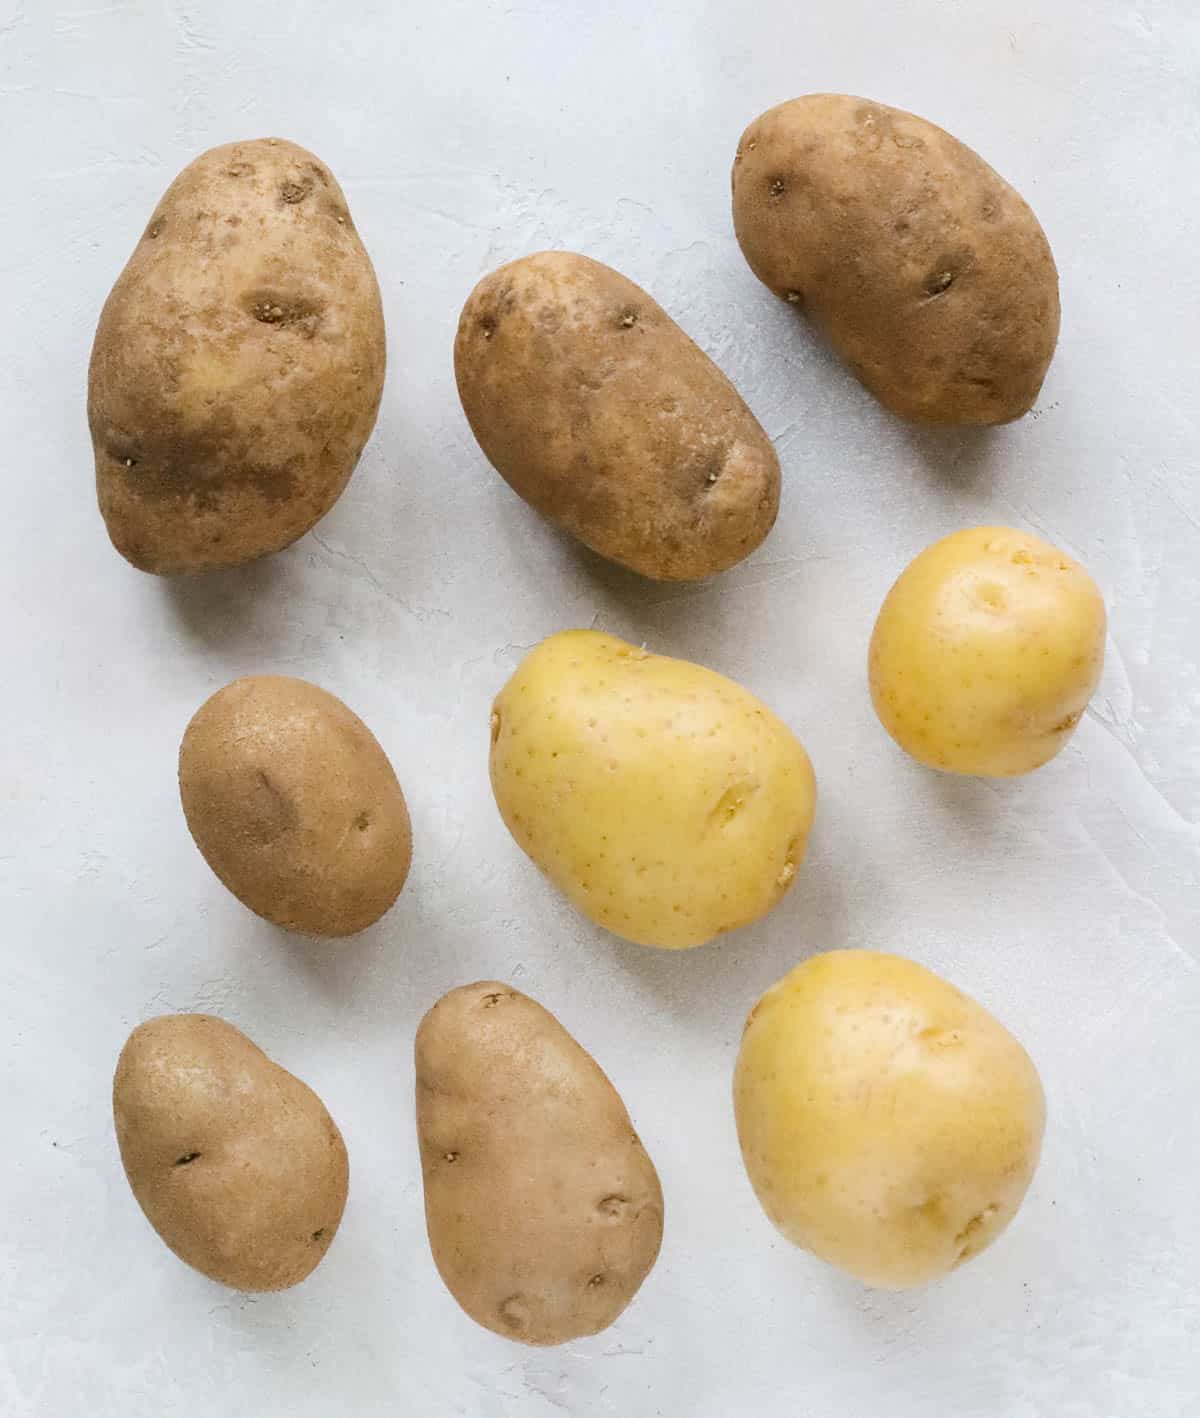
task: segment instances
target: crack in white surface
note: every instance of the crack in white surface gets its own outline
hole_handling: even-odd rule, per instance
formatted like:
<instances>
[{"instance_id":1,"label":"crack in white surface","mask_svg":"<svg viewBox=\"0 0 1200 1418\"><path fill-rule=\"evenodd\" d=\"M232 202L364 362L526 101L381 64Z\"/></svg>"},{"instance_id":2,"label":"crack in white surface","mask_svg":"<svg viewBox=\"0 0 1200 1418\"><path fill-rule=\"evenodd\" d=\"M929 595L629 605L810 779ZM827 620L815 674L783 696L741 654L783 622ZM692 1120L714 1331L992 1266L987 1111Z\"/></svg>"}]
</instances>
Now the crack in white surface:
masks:
<instances>
[{"instance_id":1,"label":"crack in white surface","mask_svg":"<svg viewBox=\"0 0 1200 1418\"><path fill-rule=\"evenodd\" d=\"M333 559L352 565L364 579L387 599L418 620L424 622L434 617L451 619L451 611L438 607L416 607L383 583L364 560L345 550L331 545L315 530L310 533L313 541Z\"/></svg>"}]
</instances>

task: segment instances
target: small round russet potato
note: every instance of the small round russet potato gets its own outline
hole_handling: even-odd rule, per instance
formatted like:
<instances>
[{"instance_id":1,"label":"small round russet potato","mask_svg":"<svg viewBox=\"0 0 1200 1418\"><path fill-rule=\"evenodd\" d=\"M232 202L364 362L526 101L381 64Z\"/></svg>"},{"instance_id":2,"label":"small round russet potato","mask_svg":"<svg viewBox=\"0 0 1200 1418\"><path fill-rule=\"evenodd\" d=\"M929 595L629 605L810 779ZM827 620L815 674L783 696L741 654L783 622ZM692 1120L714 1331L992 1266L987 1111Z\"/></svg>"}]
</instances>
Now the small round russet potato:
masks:
<instances>
[{"instance_id":1,"label":"small round russet potato","mask_svg":"<svg viewBox=\"0 0 1200 1418\"><path fill-rule=\"evenodd\" d=\"M182 1260L214 1280L243 1291L276 1291L302 1281L324 1257L340 1224L347 1197L349 1169L346 1150L339 1129L314 1091L274 1062L236 1028L220 1019L200 1013L153 1018L135 1029L122 1049L113 1080L113 1114L121 1158L133 1194L162 1241Z\"/></svg>"},{"instance_id":2,"label":"small round russet potato","mask_svg":"<svg viewBox=\"0 0 1200 1418\"><path fill-rule=\"evenodd\" d=\"M337 937L352 935L377 921L392 906L408 875L412 849L410 822L404 796L388 758L368 728L336 697L302 679L257 675L235 681L212 696L194 716L184 736L179 754L179 783L183 809L194 840L213 871L246 907L282 927L314 936Z\"/></svg>"},{"instance_id":3,"label":"small round russet potato","mask_svg":"<svg viewBox=\"0 0 1200 1418\"><path fill-rule=\"evenodd\" d=\"M662 1239L664 1206L660 1181L617 1091L595 1060L543 1006L505 984L491 981L460 987L443 996L422 1019L415 1041L416 1111L428 1235L437 1270L456 1301L475 1322L505 1337L528 1345L557 1345L600 1332L624 1312L655 1263Z\"/></svg>"},{"instance_id":4,"label":"small round russet potato","mask_svg":"<svg viewBox=\"0 0 1200 1418\"><path fill-rule=\"evenodd\" d=\"M1102 673L1106 628L1105 604L1093 579L1077 562L1036 536L1012 528L988 526L959 531L928 547L909 565L889 592L877 619L869 649L869 681L873 703L882 724L900 746L925 765L959 774L998 777L1025 774L1046 763L1065 745L1083 715Z\"/></svg>"},{"instance_id":5,"label":"small round russet potato","mask_svg":"<svg viewBox=\"0 0 1200 1418\"><path fill-rule=\"evenodd\" d=\"M979 1004L933 973L903 957L867 950L839 950L819 955L792 971L764 994L747 1019L733 1080L736 1124L748 1177L768 1218L790 1241L874 1287L905 1290L936 1279L990 1246L1016 1214L1036 1169L1045 1125L1045 1100L1036 1068L1018 1041Z\"/></svg>"}]
</instances>

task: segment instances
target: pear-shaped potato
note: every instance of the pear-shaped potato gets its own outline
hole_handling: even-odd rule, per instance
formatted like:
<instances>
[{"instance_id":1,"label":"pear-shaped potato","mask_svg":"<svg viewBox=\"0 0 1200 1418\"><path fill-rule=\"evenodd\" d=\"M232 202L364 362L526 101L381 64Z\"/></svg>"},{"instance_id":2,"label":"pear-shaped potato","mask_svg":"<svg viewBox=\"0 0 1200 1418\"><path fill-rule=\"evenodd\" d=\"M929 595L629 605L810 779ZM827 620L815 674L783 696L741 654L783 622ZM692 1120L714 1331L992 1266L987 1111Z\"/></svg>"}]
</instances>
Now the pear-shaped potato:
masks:
<instances>
[{"instance_id":1,"label":"pear-shaped potato","mask_svg":"<svg viewBox=\"0 0 1200 1418\"><path fill-rule=\"evenodd\" d=\"M348 1191L348 1160L341 1134L320 1099L305 1084L276 1064L235 1027L211 1015L187 1014L158 1017L135 1028L121 1052L113 1083L113 1113L122 1162L136 1200L161 1239L182 1260L216 1281L243 1291L279 1291L301 1282L324 1257L340 1224Z\"/></svg>"},{"instance_id":2,"label":"pear-shaped potato","mask_svg":"<svg viewBox=\"0 0 1200 1418\"><path fill-rule=\"evenodd\" d=\"M450 991L424 1017L415 1039L416 1111L429 1239L435 1263L450 1293L474 1321L508 1338L532 1345L554 1345L597 1333L612 1323L629 1304L657 1258L662 1237L663 1201L659 1180L615 1088L594 1060L544 1007L504 984L483 981Z\"/></svg>"},{"instance_id":3,"label":"pear-shaped potato","mask_svg":"<svg viewBox=\"0 0 1200 1418\"><path fill-rule=\"evenodd\" d=\"M765 915L790 888L804 854L815 810L816 783L806 752L787 726L745 689L706 667L649 653L600 631L568 631L552 636L527 655L495 701L492 718L491 781L501 815L517 842L586 917L630 941L667 948L693 947Z\"/></svg>"},{"instance_id":4,"label":"pear-shaped potato","mask_svg":"<svg viewBox=\"0 0 1200 1418\"><path fill-rule=\"evenodd\" d=\"M841 94L811 94L771 108L750 124L739 142L732 175L734 226L750 268L771 290L811 316L865 387L889 409L910 420L939 424L992 425L1016 419L1032 408L1055 350L1060 320L1058 276L1049 244L1034 214L1018 193L965 144L923 118L869 100Z\"/></svg>"},{"instance_id":5,"label":"pear-shaped potato","mask_svg":"<svg viewBox=\"0 0 1200 1418\"><path fill-rule=\"evenodd\" d=\"M382 306L374 272L334 176L314 155L287 141L266 139L212 148L186 167L167 189L103 309L92 352L87 399L100 508L115 548L138 569L161 574L189 573L236 565L290 545L324 516L344 489L375 423L384 380L385 344Z\"/></svg>"},{"instance_id":6,"label":"pear-shaped potato","mask_svg":"<svg viewBox=\"0 0 1200 1418\"><path fill-rule=\"evenodd\" d=\"M543 252L506 265L482 279L463 307L455 345L455 371L464 412L486 457L515 491L538 511L597 552L647 577L671 581L701 579L737 564L763 541L777 518L781 470L770 440L728 378L647 293L620 273L594 260L569 252Z\"/></svg>"},{"instance_id":7,"label":"pear-shaped potato","mask_svg":"<svg viewBox=\"0 0 1200 1418\"><path fill-rule=\"evenodd\" d=\"M407 879L412 850L410 821L404 796L388 757L365 724L337 697L303 680L280 676L253 676L232 682L205 702L188 725L179 752L179 791L189 830L206 861L226 887L250 910L286 929L321 937L343 937L367 928L391 907Z\"/></svg>"},{"instance_id":8,"label":"pear-shaped potato","mask_svg":"<svg viewBox=\"0 0 1200 1418\"><path fill-rule=\"evenodd\" d=\"M904 1290L936 1279L989 1246L1015 1216L1037 1166L1045 1123L1045 1098L1036 1068L1018 1041L979 1004L936 975L907 959L870 950L844 950L820 954L794 970L764 994L748 1018L733 1079L736 1123L747 1172L766 1215L789 1240L874 1287Z\"/></svg>"}]
</instances>

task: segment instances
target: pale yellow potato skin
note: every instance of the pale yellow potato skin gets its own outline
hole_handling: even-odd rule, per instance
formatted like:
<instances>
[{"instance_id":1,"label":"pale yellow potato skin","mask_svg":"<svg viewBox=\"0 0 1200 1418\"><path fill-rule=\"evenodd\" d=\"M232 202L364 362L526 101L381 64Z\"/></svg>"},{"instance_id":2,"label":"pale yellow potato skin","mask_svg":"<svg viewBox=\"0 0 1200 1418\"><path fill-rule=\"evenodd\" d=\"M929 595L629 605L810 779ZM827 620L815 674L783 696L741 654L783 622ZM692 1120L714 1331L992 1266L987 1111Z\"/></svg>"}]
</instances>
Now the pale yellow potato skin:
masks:
<instances>
[{"instance_id":1,"label":"pale yellow potato skin","mask_svg":"<svg viewBox=\"0 0 1200 1418\"><path fill-rule=\"evenodd\" d=\"M374 272L335 177L315 155L282 139L260 139L212 148L186 167L165 192L106 302L97 328L89 371L88 408L100 509L115 548L138 569L168 576L234 566L285 547L309 530L341 495L374 425L383 387L386 355L382 305Z\"/></svg>"},{"instance_id":2,"label":"pale yellow potato skin","mask_svg":"<svg viewBox=\"0 0 1200 1418\"><path fill-rule=\"evenodd\" d=\"M1066 744L1086 709L1103 669L1106 628L1105 602L1092 578L1076 561L1036 536L1007 527L985 526L959 531L926 548L903 572L883 603L870 643L868 667L871 696L881 723L901 747L927 766L959 774L1001 778L1027 773L1046 763Z\"/></svg>"},{"instance_id":3,"label":"pale yellow potato skin","mask_svg":"<svg viewBox=\"0 0 1200 1418\"><path fill-rule=\"evenodd\" d=\"M158 1235L179 1258L215 1280L242 1291L275 1291L300 1283L324 1257L339 1226L347 1198L349 1170L342 1134L313 1090L278 1065L236 1028L213 1015L186 1014L155 1018L135 1028L120 1054L113 1082L113 1114L122 1163L135 1198Z\"/></svg>"},{"instance_id":4,"label":"pale yellow potato skin","mask_svg":"<svg viewBox=\"0 0 1200 1418\"><path fill-rule=\"evenodd\" d=\"M765 993L749 1016L738 1055L733 1092L738 1135L749 1179L768 1218L790 1241L874 1287L897 1290L927 1284L979 1253L1004 1230L1020 1206L1037 1166L1045 1124L1045 1097L1036 1069L1023 1048L985 1009L938 976L903 957L866 950L823 953L796 968Z\"/></svg>"},{"instance_id":5,"label":"pale yellow potato skin","mask_svg":"<svg viewBox=\"0 0 1200 1418\"><path fill-rule=\"evenodd\" d=\"M181 744L178 770L181 801L190 832L204 858L223 884L250 910L284 928L319 937L345 937L369 927L391 907L406 881L412 854L411 824L404 795L389 759L366 725L338 698L315 685L287 676L252 676L234 681L209 698L191 719Z\"/></svg>"},{"instance_id":6,"label":"pale yellow potato skin","mask_svg":"<svg viewBox=\"0 0 1200 1418\"><path fill-rule=\"evenodd\" d=\"M529 1345L554 1345L597 1333L612 1323L628 1305L657 1259L663 1231L663 1198L658 1176L615 1089L597 1063L541 1004L499 982L481 982L450 991L428 1012L415 1040L416 1108L428 1234L435 1263L448 1289L471 1319L503 1336Z\"/></svg>"},{"instance_id":7,"label":"pale yellow potato skin","mask_svg":"<svg viewBox=\"0 0 1200 1418\"><path fill-rule=\"evenodd\" d=\"M648 653L602 632L576 630L555 634L527 655L494 703L490 777L500 813L519 845L586 917L629 941L666 948L692 948L767 914L791 887L806 847L815 809L816 787L810 760L791 730L747 690L702 665Z\"/></svg>"}]
</instances>

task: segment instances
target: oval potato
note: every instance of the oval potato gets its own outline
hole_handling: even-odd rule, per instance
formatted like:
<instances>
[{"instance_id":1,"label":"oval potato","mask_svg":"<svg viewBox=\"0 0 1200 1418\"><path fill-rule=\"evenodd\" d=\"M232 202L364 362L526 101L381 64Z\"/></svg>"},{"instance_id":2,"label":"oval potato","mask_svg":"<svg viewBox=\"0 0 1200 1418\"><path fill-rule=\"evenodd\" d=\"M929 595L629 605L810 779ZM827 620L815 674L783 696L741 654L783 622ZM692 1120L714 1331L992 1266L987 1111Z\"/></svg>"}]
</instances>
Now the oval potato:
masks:
<instances>
[{"instance_id":1,"label":"oval potato","mask_svg":"<svg viewBox=\"0 0 1200 1418\"><path fill-rule=\"evenodd\" d=\"M135 1028L122 1050L113 1081L113 1114L122 1163L133 1194L162 1241L182 1260L216 1281L243 1291L276 1291L300 1283L324 1257L340 1224L348 1192L348 1158L340 1132L315 1092L276 1064L234 1026L210 1015L189 1014L158 1017Z\"/></svg>"},{"instance_id":2,"label":"oval potato","mask_svg":"<svg viewBox=\"0 0 1200 1418\"><path fill-rule=\"evenodd\" d=\"M662 1237L663 1201L659 1180L616 1090L594 1060L544 1007L502 983L482 982L450 991L424 1017L415 1039L416 1110L429 1240L437 1268L452 1296L473 1320L500 1335L531 1345L554 1345L597 1333L612 1323L628 1305L657 1259Z\"/></svg>"},{"instance_id":3,"label":"oval potato","mask_svg":"<svg viewBox=\"0 0 1200 1418\"><path fill-rule=\"evenodd\" d=\"M775 522L780 496L780 466L769 439L728 379L648 294L617 271L578 254L546 251L506 265L480 281L464 306L455 343L455 370L462 406L484 454L512 488L538 511L600 554L648 577L671 581L701 579L736 564L760 544Z\"/></svg>"},{"instance_id":4,"label":"oval potato","mask_svg":"<svg viewBox=\"0 0 1200 1418\"><path fill-rule=\"evenodd\" d=\"M787 1239L872 1286L902 1290L934 1280L989 1246L1014 1217L1037 1167L1045 1121L1044 1095L1036 1069L1021 1045L979 1004L913 961L875 951L841 950L815 956L766 992L747 1019L734 1076L734 1105L739 1138L749 1179L767 1216Z\"/></svg>"},{"instance_id":5,"label":"oval potato","mask_svg":"<svg viewBox=\"0 0 1200 1418\"><path fill-rule=\"evenodd\" d=\"M568 631L552 636L527 655L493 704L490 774L497 807L518 844L587 918L632 942L670 948L694 947L763 916L786 895L804 855L815 809L816 786L809 758L791 731L746 689L703 666L646 652L600 631Z\"/></svg>"},{"instance_id":6,"label":"oval potato","mask_svg":"<svg viewBox=\"0 0 1200 1418\"><path fill-rule=\"evenodd\" d=\"M1103 671L1107 615L1100 591L1083 566L1040 538L1012 528L983 526L956 532L925 549L901 574L882 605L870 643L868 669L872 700L881 723L899 746L925 765L954 773L996 777L1024 774L1044 765L1064 747L1080 722Z\"/></svg>"},{"instance_id":7,"label":"oval potato","mask_svg":"<svg viewBox=\"0 0 1200 1418\"><path fill-rule=\"evenodd\" d=\"M907 419L938 424L993 425L1019 418L1033 406L1056 347L1060 317L1057 270L1043 230L1025 200L971 149L925 119L865 99L839 94L813 94L771 108L752 123L741 137L733 169L733 215L737 238L752 270L772 291L809 313L863 384L888 408Z\"/></svg>"},{"instance_id":8,"label":"oval potato","mask_svg":"<svg viewBox=\"0 0 1200 1418\"><path fill-rule=\"evenodd\" d=\"M185 168L167 189L104 307L95 338L89 374L88 413L94 447L99 505L114 546L134 567L159 574L190 573L237 565L290 545L325 515L345 487L376 421L386 367L384 325L377 280L335 178L314 155L287 141L267 139L214 147Z\"/></svg>"},{"instance_id":9,"label":"oval potato","mask_svg":"<svg viewBox=\"0 0 1200 1418\"><path fill-rule=\"evenodd\" d=\"M202 855L222 882L248 908L281 927L326 938L350 935L369 927L391 907L407 879L412 849L410 821L404 796L388 758L366 725L333 695L300 679L259 675L234 681L212 696L194 715L181 742L178 783L187 825Z\"/></svg>"}]
</instances>

